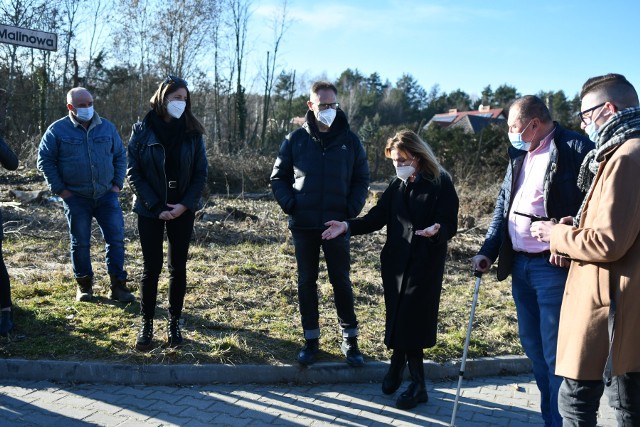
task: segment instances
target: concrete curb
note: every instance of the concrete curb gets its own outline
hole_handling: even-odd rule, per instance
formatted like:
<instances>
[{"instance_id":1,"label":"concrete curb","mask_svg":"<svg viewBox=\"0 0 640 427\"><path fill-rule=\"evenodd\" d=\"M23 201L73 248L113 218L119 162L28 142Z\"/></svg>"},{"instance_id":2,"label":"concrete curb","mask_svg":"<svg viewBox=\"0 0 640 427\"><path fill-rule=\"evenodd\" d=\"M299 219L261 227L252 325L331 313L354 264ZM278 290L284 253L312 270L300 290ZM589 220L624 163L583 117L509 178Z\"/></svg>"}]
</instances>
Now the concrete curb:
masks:
<instances>
[{"instance_id":1,"label":"concrete curb","mask_svg":"<svg viewBox=\"0 0 640 427\"><path fill-rule=\"evenodd\" d=\"M94 362L80 362L40 360L2 359L0 363L0 378L20 380L103 383L116 384L183 385L221 383L260 383L264 384L283 383L343 383L380 382L388 368L388 362L367 362L363 368L353 368L344 363L318 363L306 368L295 365L272 366L268 365L131 365ZM467 360L465 367L465 377L475 377L525 373L531 371L531 362L524 356L501 356L496 357ZM460 362L436 363L432 361L425 361L425 376L430 379L440 379L459 376Z\"/></svg>"}]
</instances>

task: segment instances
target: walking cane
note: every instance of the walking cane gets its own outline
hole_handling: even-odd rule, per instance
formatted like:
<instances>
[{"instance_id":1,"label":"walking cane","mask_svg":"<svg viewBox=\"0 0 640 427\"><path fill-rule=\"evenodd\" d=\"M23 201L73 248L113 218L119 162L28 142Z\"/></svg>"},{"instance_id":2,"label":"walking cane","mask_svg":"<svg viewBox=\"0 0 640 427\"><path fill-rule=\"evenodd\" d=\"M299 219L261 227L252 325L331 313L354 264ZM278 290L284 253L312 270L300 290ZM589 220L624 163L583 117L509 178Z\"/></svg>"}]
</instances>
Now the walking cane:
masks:
<instances>
[{"instance_id":1,"label":"walking cane","mask_svg":"<svg viewBox=\"0 0 640 427\"><path fill-rule=\"evenodd\" d=\"M470 316L462 358L460 368L459 377L456 394L450 426L455 426L455 421L461 386L464 374L465 365L469 346L472 327L473 320L478 297L479 289L481 282L482 272L477 270L473 272L476 279L475 286ZM483 262L479 265L483 268L487 265Z\"/></svg>"}]
</instances>

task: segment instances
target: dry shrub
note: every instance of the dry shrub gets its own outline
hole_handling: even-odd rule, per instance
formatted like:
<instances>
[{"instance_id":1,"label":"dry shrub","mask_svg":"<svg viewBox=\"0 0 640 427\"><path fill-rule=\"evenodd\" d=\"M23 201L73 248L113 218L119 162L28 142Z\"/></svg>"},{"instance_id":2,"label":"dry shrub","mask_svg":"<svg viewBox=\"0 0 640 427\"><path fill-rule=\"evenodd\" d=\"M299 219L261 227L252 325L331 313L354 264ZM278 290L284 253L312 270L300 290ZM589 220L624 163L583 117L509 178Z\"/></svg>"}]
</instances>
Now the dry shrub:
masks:
<instances>
[{"instance_id":1,"label":"dry shrub","mask_svg":"<svg viewBox=\"0 0 640 427\"><path fill-rule=\"evenodd\" d=\"M228 194L234 194L248 192L260 192L267 191L269 187L270 176L276 156L275 155L269 156L247 149L234 154L224 154L217 152L208 152L207 154L209 165L208 184L208 188L211 193Z\"/></svg>"}]
</instances>

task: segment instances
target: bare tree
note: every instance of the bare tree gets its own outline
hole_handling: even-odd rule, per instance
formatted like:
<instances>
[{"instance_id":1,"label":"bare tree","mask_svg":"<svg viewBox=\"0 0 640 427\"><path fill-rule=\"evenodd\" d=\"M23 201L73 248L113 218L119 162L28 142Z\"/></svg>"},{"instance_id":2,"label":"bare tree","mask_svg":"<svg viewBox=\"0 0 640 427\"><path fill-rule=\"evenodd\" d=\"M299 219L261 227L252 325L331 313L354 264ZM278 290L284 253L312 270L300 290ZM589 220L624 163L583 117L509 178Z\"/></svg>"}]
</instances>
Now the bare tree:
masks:
<instances>
[{"instance_id":1,"label":"bare tree","mask_svg":"<svg viewBox=\"0 0 640 427\"><path fill-rule=\"evenodd\" d=\"M280 44L283 37L288 27L287 11L288 1L283 0L281 7L273 16L272 27L274 38L273 54L267 53L265 84L265 88L263 98L262 125L260 140L263 147L266 140L266 133L269 115L271 98L275 77L275 70L277 63L277 57Z\"/></svg>"},{"instance_id":2,"label":"bare tree","mask_svg":"<svg viewBox=\"0 0 640 427\"><path fill-rule=\"evenodd\" d=\"M65 88L68 86L68 79L67 79L70 60L70 52L73 38L76 36L76 29L77 27L76 16L80 7L84 0L63 0L62 5L65 29L62 31L64 36L64 66L62 76L62 87Z\"/></svg>"},{"instance_id":3,"label":"bare tree","mask_svg":"<svg viewBox=\"0 0 640 427\"><path fill-rule=\"evenodd\" d=\"M0 2L0 21L9 25L26 28L32 28L34 23L38 17L38 12L42 7L45 2L36 0L9 0ZM11 117L13 108L14 87L16 76L16 69L18 62L18 54L21 48L25 52L27 50L16 45L11 45L1 44L2 49L7 53L9 65L9 78L7 84L7 92L6 115Z\"/></svg>"},{"instance_id":4,"label":"bare tree","mask_svg":"<svg viewBox=\"0 0 640 427\"><path fill-rule=\"evenodd\" d=\"M245 47L247 36L248 23L250 16L250 1L246 0L228 0L232 16L232 25L234 33L235 47L236 83L235 103L236 111L237 126L235 127L237 132L235 140L244 144L246 135L246 126L248 114L246 104L245 89L242 84L242 68L244 63Z\"/></svg>"},{"instance_id":5,"label":"bare tree","mask_svg":"<svg viewBox=\"0 0 640 427\"><path fill-rule=\"evenodd\" d=\"M187 79L197 74L197 64L202 56L211 32L217 18L218 9L216 0L181 0L166 4L166 8L162 9L158 18L159 35L155 36L157 57L159 61L158 65L165 75L174 74Z\"/></svg>"},{"instance_id":6,"label":"bare tree","mask_svg":"<svg viewBox=\"0 0 640 427\"><path fill-rule=\"evenodd\" d=\"M117 25L114 26L112 39L116 49L119 49L124 61L132 72L137 71L137 87L131 91L137 94L135 104L132 109L132 114L140 119L148 107L149 92L152 86L153 76L149 75L152 69L150 56L153 34L151 23L158 12L153 7L154 3L147 0L120 0L119 4L121 12L118 16Z\"/></svg>"}]
</instances>

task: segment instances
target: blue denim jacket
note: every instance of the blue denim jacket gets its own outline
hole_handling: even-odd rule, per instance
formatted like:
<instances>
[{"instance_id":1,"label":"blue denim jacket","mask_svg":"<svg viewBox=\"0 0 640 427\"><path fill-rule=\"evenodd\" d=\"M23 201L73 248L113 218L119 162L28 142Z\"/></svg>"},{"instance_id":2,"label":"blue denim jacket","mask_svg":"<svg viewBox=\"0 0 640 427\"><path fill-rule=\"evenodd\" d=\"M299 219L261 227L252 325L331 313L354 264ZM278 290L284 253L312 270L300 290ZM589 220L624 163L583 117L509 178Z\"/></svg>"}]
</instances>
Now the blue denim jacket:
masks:
<instances>
[{"instance_id":1,"label":"blue denim jacket","mask_svg":"<svg viewBox=\"0 0 640 427\"><path fill-rule=\"evenodd\" d=\"M90 198L97 199L106 193L115 185L122 189L126 170L126 152L121 139L114 125L110 122L95 113L87 130L71 116L64 117L51 124L43 136L39 146L37 166L44 176L52 193L59 194L66 189L75 194Z\"/></svg>"}]
</instances>

